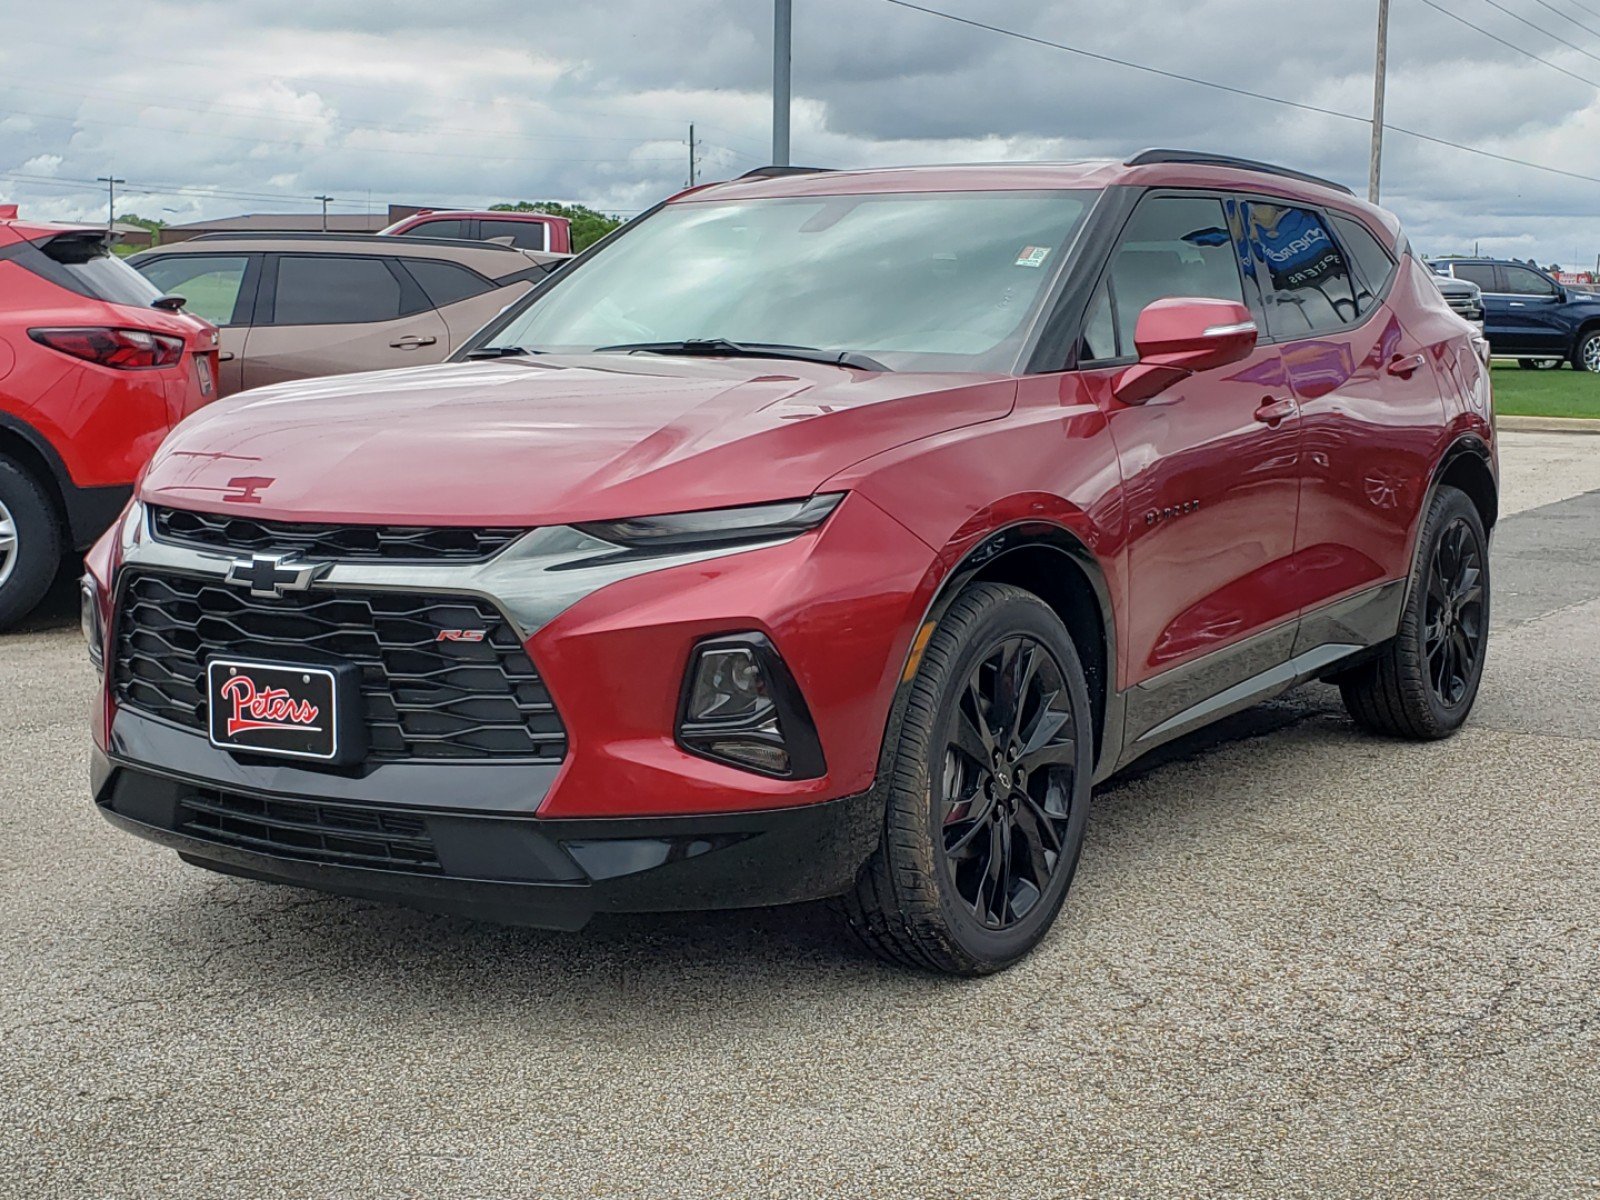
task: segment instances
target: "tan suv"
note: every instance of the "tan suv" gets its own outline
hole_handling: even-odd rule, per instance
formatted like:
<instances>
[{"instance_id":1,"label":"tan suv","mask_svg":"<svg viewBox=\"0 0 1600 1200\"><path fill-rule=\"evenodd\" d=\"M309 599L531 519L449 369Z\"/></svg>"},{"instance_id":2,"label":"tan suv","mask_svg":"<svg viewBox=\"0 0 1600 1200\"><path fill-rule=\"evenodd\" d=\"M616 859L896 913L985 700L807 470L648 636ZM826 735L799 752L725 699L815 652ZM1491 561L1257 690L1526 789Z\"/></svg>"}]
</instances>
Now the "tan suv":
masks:
<instances>
[{"instance_id":1,"label":"tan suv","mask_svg":"<svg viewBox=\"0 0 1600 1200\"><path fill-rule=\"evenodd\" d=\"M128 260L158 288L186 299L186 309L221 327L220 394L300 378L439 362L502 309L569 256L523 250L500 244L417 237L376 239L363 235L286 233L212 234L146 251Z\"/></svg>"}]
</instances>

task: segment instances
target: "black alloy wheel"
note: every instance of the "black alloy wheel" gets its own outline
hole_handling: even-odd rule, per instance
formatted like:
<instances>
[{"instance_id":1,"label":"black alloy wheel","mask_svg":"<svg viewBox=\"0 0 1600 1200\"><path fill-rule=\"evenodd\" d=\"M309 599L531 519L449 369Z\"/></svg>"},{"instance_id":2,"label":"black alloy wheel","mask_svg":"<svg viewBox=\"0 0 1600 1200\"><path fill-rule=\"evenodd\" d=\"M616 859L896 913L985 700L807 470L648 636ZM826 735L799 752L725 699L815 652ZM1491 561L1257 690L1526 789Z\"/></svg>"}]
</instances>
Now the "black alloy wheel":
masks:
<instances>
[{"instance_id":1,"label":"black alloy wheel","mask_svg":"<svg viewBox=\"0 0 1600 1200\"><path fill-rule=\"evenodd\" d=\"M972 583L943 609L891 720L879 775L885 803L880 842L841 904L852 929L874 952L895 962L948 974L974 976L996 972L1020 960L1045 937L1064 903L1082 849L1094 772L1094 717L1078 644L1049 604L1012 584Z\"/></svg>"},{"instance_id":2,"label":"black alloy wheel","mask_svg":"<svg viewBox=\"0 0 1600 1200\"><path fill-rule=\"evenodd\" d=\"M1488 645L1491 591L1484 516L1461 490L1441 484L1433 494L1419 534L1418 546L1397 633L1360 664L1334 676L1347 710L1359 726L1376 733L1420 741L1451 736L1469 716L1482 680Z\"/></svg>"},{"instance_id":3,"label":"black alloy wheel","mask_svg":"<svg viewBox=\"0 0 1600 1200\"><path fill-rule=\"evenodd\" d=\"M1427 660L1429 683L1437 700L1451 709L1462 703L1476 678L1486 633L1483 550L1475 530L1464 517L1457 517L1443 530L1432 554L1424 611L1424 654Z\"/></svg>"},{"instance_id":4,"label":"black alloy wheel","mask_svg":"<svg viewBox=\"0 0 1600 1200\"><path fill-rule=\"evenodd\" d=\"M1035 909L1062 863L1070 820L1078 749L1074 720L1061 670L1047 646L1028 635L1009 638L974 667L959 698L940 774L943 868L952 887L983 927L996 930L1012 927Z\"/></svg>"}]
</instances>

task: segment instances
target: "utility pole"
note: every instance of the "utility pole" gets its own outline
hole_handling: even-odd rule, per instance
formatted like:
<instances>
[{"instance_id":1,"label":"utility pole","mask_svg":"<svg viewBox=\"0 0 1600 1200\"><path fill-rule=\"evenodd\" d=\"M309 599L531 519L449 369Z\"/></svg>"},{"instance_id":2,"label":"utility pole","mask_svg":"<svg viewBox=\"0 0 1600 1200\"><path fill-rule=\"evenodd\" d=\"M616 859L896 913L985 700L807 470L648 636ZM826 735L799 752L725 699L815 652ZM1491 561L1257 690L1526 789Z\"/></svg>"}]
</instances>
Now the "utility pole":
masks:
<instances>
[{"instance_id":1,"label":"utility pole","mask_svg":"<svg viewBox=\"0 0 1600 1200\"><path fill-rule=\"evenodd\" d=\"M313 198L322 202L321 224L322 232L327 232L328 228L327 222L328 212L328 204L336 198L326 195L318 195Z\"/></svg>"},{"instance_id":2,"label":"utility pole","mask_svg":"<svg viewBox=\"0 0 1600 1200\"><path fill-rule=\"evenodd\" d=\"M1369 201L1374 204L1379 203L1384 120L1387 60L1388 26L1390 0L1378 0L1378 23L1375 70L1371 154L1369 176Z\"/></svg>"},{"instance_id":3,"label":"utility pole","mask_svg":"<svg viewBox=\"0 0 1600 1200\"><path fill-rule=\"evenodd\" d=\"M696 186L696 155L695 128L694 124L690 122L688 142L689 154L688 186L692 188Z\"/></svg>"},{"instance_id":4,"label":"utility pole","mask_svg":"<svg viewBox=\"0 0 1600 1200\"><path fill-rule=\"evenodd\" d=\"M787 166L790 162L791 33L792 29L792 0L774 0L773 128L772 133L772 165Z\"/></svg>"},{"instance_id":5,"label":"utility pole","mask_svg":"<svg viewBox=\"0 0 1600 1200\"><path fill-rule=\"evenodd\" d=\"M114 204L115 186L120 183L125 183L126 179L115 177L97 177L97 182L106 182L108 186L108 211L106 227L109 234L114 228Z\"/></svg>"}]
</instances>

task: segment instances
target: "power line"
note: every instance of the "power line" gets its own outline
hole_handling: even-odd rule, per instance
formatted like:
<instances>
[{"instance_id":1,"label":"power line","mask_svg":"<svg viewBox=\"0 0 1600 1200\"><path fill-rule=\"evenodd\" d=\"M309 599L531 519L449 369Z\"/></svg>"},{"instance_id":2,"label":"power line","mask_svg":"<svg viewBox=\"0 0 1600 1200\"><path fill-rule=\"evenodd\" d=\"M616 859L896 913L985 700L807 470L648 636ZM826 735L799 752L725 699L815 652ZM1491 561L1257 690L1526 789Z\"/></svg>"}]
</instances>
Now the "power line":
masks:
<instances>
[{"instance_id":1,"label":"power line","mask_svg":"<svg viewBox=\"0 0 1600 1200\"><path fill-rule=\"evenodd\" d=\"M931 8L906 0L884 0L884 2L1004 36L1138 71L1246 97L1367 125L1369 119L1360 116L1199 78L1101 54ZM1592 176L1485 150L1386 122L1386 129L1420 141L1522 167L1582 181L1600 184L1600 176ZM1432 7L1439 7L1430 0L1422 0Z\"/></svg>"},{"instance_id":2,"label":"power line","mask_svg":"<svg viewBox=\"0 0 1600 1200\"><path fill-rule=\"evenodd\" d=\"M1591 87L1600 87L1596 82L1569 70L1515 44L1453 12L1432 0L1421 0L1422 3L1461 24L1522 55Z\"/></svg>"},{"instance_id":3,"label":"power line","mask_svg":"<svg viewBox=\"0 0 1600 1200\"><path fill-rule=\"evenodd\" d=\"M1555 7L1546 0L1534 0L1534 2L1545 8L1562 19L1595 36L1600 36L1600 30L1595 29L1579 21Z\"/></svg>"},{"instance_id":4,"label":"power line","mask_svg":"<svg viewBox=\"0 0 1600 1200\"><path fill-rule=\"evenodd\" d=\"M1546 29L1542 26L1504 6L1496 0L1482 0L1486 4L1559 43L1582 54L1596 62L1600 62L1600 57L1594 54Z\"/></svg>"}]
</instances>

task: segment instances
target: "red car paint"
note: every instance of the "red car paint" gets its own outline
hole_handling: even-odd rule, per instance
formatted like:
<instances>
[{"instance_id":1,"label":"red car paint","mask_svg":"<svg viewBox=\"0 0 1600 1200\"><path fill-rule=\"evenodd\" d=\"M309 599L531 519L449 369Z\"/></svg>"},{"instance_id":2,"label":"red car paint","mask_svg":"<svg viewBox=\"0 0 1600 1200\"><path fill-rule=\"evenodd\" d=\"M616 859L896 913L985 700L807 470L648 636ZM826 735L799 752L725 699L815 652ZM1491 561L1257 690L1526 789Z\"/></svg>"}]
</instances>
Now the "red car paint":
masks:
<instances>
[{"instance_id":1,"label":"red car paint","mask_svg":"<svg viewBox=\"0 0 1600 1200\"><path fill-rule=\"evenodd\" d=\"M1219 669L1227 653L1276 632L1286 657L1341 600L1408 578L1422 510L1442 471L1482 471L1491 504L1495 471L1488 374L1474 333L1450 312L1386 212L1317 184L1223 166L1171 163L949 167L750 179L685 192L669 204L802 196L1083 188L1240 194L1349 216L1399 260L1388 292L1351 328L1314 338L1261 339L1228 366L1176 373L1147 403L1126 403L1131 375L1163 361L985 375L878 372L798 361L604 354L448 365L287 385L238 396L193 418L158 452L138 493L144 504L289 522L541 528L845 493L823 525L784 542L624 578L580 598L534 632L526 644L564 720L570 745L538 818L624 818L778 810L859 794L874 784L895 694L915 669L919 630L942 588L993 558L1043 544L1075 546L1109 609L1111 651L1098 702L1132 712L1193 685L1198 700L1232 684L1245 664ZM814 719L827 770L813 779L777 778L702 758L681 746L673 731L692 649L704 638L744 631L764 634L782 655ZM106 625L126 539L107 538L90 557ZM1148 744L1101 730L1100 777L1148 749ZM108 687L95 738L115 755L117 702Z\"/></svg>"},{"instance_id":2,"label":"red car paint","mask_svg":"<svg viewBox=\"0 0 1600 1200\"><path fill-rule=\"evenodd\" d=\"M28 267L38 259L24 252L57 238L94 230L0 217L0 451L27 463L59 504L71 527L71 543L83 547L99 536L155 450L176 424L214 398L215 390L203 391L202 370L216 380L217 331L209 322L183 313L108 301L71 290ZM102 328L139 330L183 339L187 350L172 367L125 370L98 365L39 344L28 331L51 328Z\"/></svg>"},{"instance_id":3,"label":"red car paint","mask_svg":"<svg viewBox=\"0 0 1600 1200\"><path fill-rule=\"evenodd\" d=\"M447 221L454 230L458 222L478 222L487 221L539 226L544 229L544 245L532 247L553 253L571 253L570 220L564 217L539 213L486 210L424 210L395 222L379 232L386 236L416 235L425 236L441 236L440 230L430 231L429 226L440 226ZM452 232L443 236L458 237L460 233Z\"/></svg>"}]
</instances>

